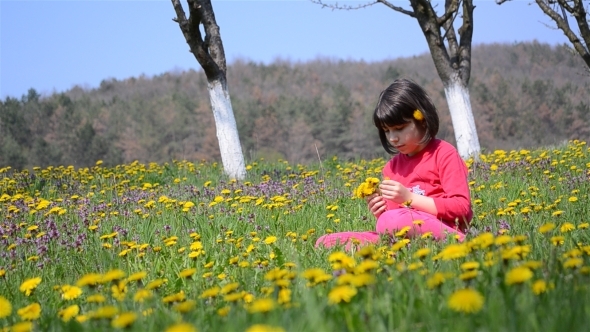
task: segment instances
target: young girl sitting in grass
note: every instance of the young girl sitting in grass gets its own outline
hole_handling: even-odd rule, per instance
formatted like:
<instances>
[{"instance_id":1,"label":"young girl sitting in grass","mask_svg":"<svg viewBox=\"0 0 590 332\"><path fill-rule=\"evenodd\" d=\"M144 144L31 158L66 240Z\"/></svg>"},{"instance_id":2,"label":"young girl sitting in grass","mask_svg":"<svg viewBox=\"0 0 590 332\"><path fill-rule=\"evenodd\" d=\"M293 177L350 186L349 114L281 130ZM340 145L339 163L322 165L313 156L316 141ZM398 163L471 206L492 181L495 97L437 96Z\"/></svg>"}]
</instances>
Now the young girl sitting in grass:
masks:
<instances>
[{"instance_id":1,"label":"young girl sitting in grass","mask_svg":"<svg viewBox=\"0 0 590 332\"><path fill-rule=\"evenodd\" d=\"M434 239L443 239L449 234L455 235L459 241L463 241L466 229L473 215L467 178L468 171L465 163L451 143L436 138L439 126L439 120L436 108L423 88L412 81L405 79L398 79L380 94L373 116L374 123L377 128L381 142L385 150L393 156L383 168L383 179L379 185L377 192L366 197L369 210L377 219L376 232L343 232L324 235L317 240L316 246L330 247L340 244L349 244L354 240L361 244L378 243L382 234L394 234L400 230L407 229L406 237L414 237L429 233Z\"/></svg>"}]
</instances>

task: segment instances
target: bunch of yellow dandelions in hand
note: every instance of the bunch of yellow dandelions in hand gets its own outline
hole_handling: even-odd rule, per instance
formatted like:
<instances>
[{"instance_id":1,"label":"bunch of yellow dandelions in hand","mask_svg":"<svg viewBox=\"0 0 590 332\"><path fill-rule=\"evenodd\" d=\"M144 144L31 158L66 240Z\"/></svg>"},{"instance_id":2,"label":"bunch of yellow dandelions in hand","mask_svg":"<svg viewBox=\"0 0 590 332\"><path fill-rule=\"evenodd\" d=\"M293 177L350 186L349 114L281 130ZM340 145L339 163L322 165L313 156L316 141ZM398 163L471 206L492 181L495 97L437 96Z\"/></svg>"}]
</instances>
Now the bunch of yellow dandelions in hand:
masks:
<instances>
[{"instance_id":1,"label":"bunch of yellow dandelions in hand","mask_svg":"<svg viewBox=\"0 0 590 332\"><path fill-rule=\"evenodd\" d=\"M377 178L373 177L368 177L355 189L354 193L355 197L364 199L364 198L369 196L375 193L379 193L379 189L378 186L380 182L381 181Z\"/></svg>"}]
</instances>

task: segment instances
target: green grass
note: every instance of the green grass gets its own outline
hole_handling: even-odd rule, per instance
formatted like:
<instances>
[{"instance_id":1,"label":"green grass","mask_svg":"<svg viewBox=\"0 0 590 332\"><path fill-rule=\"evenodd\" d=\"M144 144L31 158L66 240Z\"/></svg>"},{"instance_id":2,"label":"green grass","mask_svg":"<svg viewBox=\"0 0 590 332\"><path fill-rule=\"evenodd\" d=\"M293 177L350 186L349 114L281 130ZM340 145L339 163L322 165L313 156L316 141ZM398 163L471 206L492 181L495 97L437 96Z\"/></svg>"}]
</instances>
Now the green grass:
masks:
<instances>
[{"instance_id":1,"label":"green grass","mask_svg":"<svg viewBox=\"0 0 590 332\"><path fill-rule=\"evenodd\" d=\"M430 239L411 239L406 245L401 237L384 236L381 244L345 252L342 247L331 250L313 248L316 239L325 233L352 230L373 230L375 221L363 201L352 197L353 189L368 176L379 176L385 159L345 161L334 158L317 165L291 165L284 161L270 162L262 160L250 162L246 181L238 182L224 178L220 165L202 162L177 161L162 165L136 163L109 168L100 165L87 169L56 167L17 172L8 168L1 169L0 195L0 327L9 328L24 320L21 309L38 302L42 313L31 317L33 331L101 331L115 329L112 324L121 313L131 312L137 315L126 329L134 331L165 331L181 321L200 331L584 331L589 313L590 254L588 197L590 172L589 150L584 142L573 141L561 147L531 151L505 151L483 155L480 162L468 161L475 215L469 235L461 245L451 238L437 243ZM103 276L118 268L126 275L116 280L100 279L95 286L80 285L82 293L69 300L63 297L63 285L75 286L82 277L94 272ZM456 311L448 304L452 294L461 289L475 290L483 299L483 304L466 305L474 312ZM531 273L522 282L508 283L511 269L521 266ZM161 287L151 290L152 297L138 302L137 297L153 280L167 280ZM24 281L40 276L41 281L28 296L19 289ZM74 304L80 309L67 323L58 312ZM315 283L308 274L318 267L329 279ZM95 313L106 306L115 306L117 313L101 319ZM349 302L334 297L340 285L342 293L351 292ZM102 294L106 302L94 303L86 301L93 294ZM127 281L126 277L142 271L147 274L139 281ZM479 266L472 273L463 268L465 261ZM212 298L202 296L216 287L222 291ZM195 269L190 278L180 277L179 272ZM440 286L431 284L435 275L443 276ZM176 294L178 302L164 303L168 296ZM416 257L419 249L431 249L424 257ZM187 306L186 312L178 312L178 304Z\"/></svg>"}]
</instances>

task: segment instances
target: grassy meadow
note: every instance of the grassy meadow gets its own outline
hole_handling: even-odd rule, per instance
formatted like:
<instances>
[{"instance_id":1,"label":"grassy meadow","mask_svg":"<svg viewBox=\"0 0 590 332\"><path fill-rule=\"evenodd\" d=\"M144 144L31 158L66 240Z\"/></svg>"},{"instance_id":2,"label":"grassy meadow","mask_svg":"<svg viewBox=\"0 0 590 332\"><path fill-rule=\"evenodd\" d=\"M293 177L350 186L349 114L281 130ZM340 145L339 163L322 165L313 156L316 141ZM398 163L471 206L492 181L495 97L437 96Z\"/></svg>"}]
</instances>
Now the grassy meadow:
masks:
<instances>
[{"instance_id":1,"label":"grassy meadow","mask_svg":"<svg viewBox=\"0 0 590 332\"><path fill-rule=\"evenodd\" d=\"M538 150L496 151L481 156L480 162L467 161L475 218L464 243L451 237L439 243L427 236L407 240L404 230L382 238L380 245L360 247L348 252L341 247L328 250L313 248L317 238L325 233L352 230L373 230L375 222L362 199L355 198L353 192L367 177L379 177L386 159L342 161L335 157L312 165L294 165L284 161L250 161L246 181L236 182L224 177L218 163L180 160L164 164L134 163L105 168L100 161L92 168L76 169L64 166L18 172L7 167L0 170L0 329L7 331L100 331L122 329L133 331L573 331L586 331L590 316L590 224L589 209L590 150L585 142L571 141L562 146Z\"/></svg>"}]
</instances>

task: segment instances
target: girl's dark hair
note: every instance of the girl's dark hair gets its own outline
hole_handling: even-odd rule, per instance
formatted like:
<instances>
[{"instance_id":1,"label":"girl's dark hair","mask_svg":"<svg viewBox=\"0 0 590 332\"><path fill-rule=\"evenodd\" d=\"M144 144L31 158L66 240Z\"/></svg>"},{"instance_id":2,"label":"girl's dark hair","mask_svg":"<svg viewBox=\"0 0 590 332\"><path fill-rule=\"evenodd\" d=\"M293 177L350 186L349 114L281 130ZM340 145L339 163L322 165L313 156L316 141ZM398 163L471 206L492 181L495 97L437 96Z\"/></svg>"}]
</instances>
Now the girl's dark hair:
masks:
<instances>
[{"instance_id":1,"label":"girl's dark hair","mask_svg":"<svg viewBox=\"0 0 590 332\"><path fill-rule=\"evenodd\" d=\"M416 125L426 129L425 134L421 142L424 143L435 137L438 132L439 126L439 120L436 107L424 89L413 81L406 79L399 79L394 81L391 85L381 92L373 117L373 121L378 130L380 140L385 150L391 154L397 154L398 152L390 143L386 137L383 127L392 127L408 123L414 121ZM422 113L423 119L419 120L414 119L414 113L417 109Z\"/></svg>"}]
</instances>

